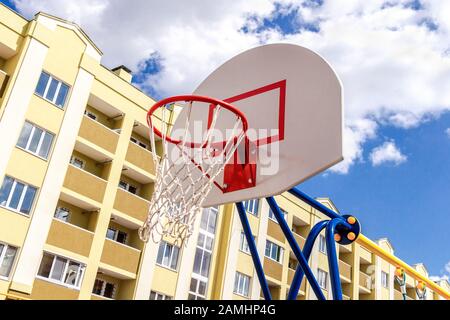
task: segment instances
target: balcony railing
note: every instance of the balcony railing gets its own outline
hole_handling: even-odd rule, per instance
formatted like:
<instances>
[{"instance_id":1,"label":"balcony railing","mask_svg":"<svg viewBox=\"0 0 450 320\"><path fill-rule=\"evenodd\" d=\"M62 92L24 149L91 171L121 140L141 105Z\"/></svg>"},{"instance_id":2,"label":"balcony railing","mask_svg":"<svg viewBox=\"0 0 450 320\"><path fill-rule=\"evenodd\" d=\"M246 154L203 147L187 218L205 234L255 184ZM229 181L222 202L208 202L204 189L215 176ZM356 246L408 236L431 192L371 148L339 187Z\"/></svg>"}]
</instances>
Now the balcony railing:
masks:
<instances>
[{"instance_id":1,"label":"balcony railing","mask_svg":"<svg viewBox=\"0 0 450 320\"><path fill-rule=\"evenodd\" d=\"M149 205L149 201L146 200L119 188L118 188L114 204L114 208L119 211L128 215L143 222L146 218L148 213Z\"/></svg>"},{"instance_id":2,"label":"balcony railing","mask_svg":"<svg viewBox=\"0 0 450 320\"><path fill-rule=\"evenodd\" d=\"M80 194L98 202L102 202L105 193L106 187L106 181L96 176L76 167L69 164L64 183L64 187L65 187Z\"/></svg>"},{"instance_id":3,"label":"balcony railing","mask_svg":"<svg viewBox=\"0 0 450 320\"><path fill-rule=\"evenodd\" d=\"M114 267L124 270L131 273L136 274L138 269L141 251L119 243L108 239L105 240L101 261L102 262Z\"/></svg>"},{"instance_id":4,"label":"balcony railing","mask_svg":"<svg viewBox=\"0 0 450 320\"><path fill-rule=\"evenodd\" d=\"M350 267L352 266L347 263L343 261L339 260L339 270L341 275L346 278L350 280L352 279L351 272L352 268Z\"/></svg>"},{"instance_id":5,"label":"balcony railing","mask_svg":"<svg viewBox=\"0 0 450 320\"><path fill-rule=\"evenodd\" d=\"M294 270L290 268L288 270L288 284L291 285L295 274L295 270ZM303 292L307 291L306 290L306 285L307 279L306 281L305 277L304 277L300 287L300 291Z\"/></svg>"},{"instance_id":6,"label":"balcony railing","mask_svg":"<svg viewBox=\"0 0 450 320\"><path fill-rule=\"evenodd\" d=\"M112 130L98 122L86 116L84 116L80 127L79 136L91 142L107 151L111 153L115 153L119 138L118 134Z\"/></svg>"},{"instance_id":7,"label":"balcony railing","mask_svg":"<svg viewBox=\"0 0 450 320\"><path fill-rule=\"evenodd\" d=\"M130 141L129 144L126 156L126 161L147 172L153 175L155 174L154 161L153 163L152 153L148 150L141 147Z\"/></svg>"},{"instance_id":8,"label":"balcony railing","mask_svg":"<svg viewBox=\"0 0 450 320\"><path fill-rule=\"evenodd\" d=\"M89 256L94 234L92 232L56 219L53 219L47 239L47 243L66 250L85 256Z\"/></svg>"},{"instance_id":9,"label":"balcony railing","mask_svg":"<svg viewBox=\"0 0 450 320\"><path fill-rule=\"evenodd\" d=\"M298 234L294 232L293 233L294 237L299 245L301 249L303 249L305 244L305 238Z\"/></svg>"},{"instance_id":10,"label":"balcony railing","mask_svg":"<svg viewBox=\"0 0 450 320\"><path fill-rule=\"evenodd\" d=\"M368 275L360 271L359 276L359 285L364 288L368 290L371 290L372 285L371 277Z\"/></svg>"},{"instance_id":11,"label":"balcony railing","mask_svg":"<svg viewBox=\"0 0 450 320\"><path fill-rule=\"evenodd\" d=\"M273 260L266 257L264 259L264 270L265 272L268 276L280 281L282 280L282 274L283 268L281 264Z\"/></svg>"}]
</instances>

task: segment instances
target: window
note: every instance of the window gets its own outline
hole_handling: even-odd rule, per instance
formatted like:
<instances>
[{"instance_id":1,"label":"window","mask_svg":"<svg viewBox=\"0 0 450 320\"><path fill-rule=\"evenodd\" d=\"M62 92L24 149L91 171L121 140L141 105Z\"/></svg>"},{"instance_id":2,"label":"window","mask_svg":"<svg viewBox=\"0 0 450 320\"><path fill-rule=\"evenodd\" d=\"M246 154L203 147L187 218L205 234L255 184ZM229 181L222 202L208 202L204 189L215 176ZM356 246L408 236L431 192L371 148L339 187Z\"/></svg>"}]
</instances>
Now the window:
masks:
<instances>
[{"instance_id":1,"label":"window","mask_svg":"<svg viewBox=\"0 0 450 320\"><path fill-rule=\"evenodd\" d=\"M266 240L265 256L280 263L282 262L283 257L283 253L284 249L280 246L270 241Z\"/></svg>"},{"instance_id":2,"label":"window","mask_svg":"<svg viewBox=\"0 0 450 320\"><path fill-rule=\"evenodd\" d=\"M324 253L322 254L326 254L327 253L326 248L326 241L325 236L321 235L319 235L319 252Z\"/></svg>"},{"instance_id":3,"label":"window","mask_svg":"<svg viewBox=\"0 0 450 320\"><path fill-rule=\"evenodd\" d=\"M36 88L35 93L60 108L64 108L64 107L69 90L69 86L54 78L47 73L46 72L42 72Z\"/></svg>"},{"instance_id":4,"label":"window","mask_svg":"<svg viewBox=\"0 0 450 320\"><path fill-rule=\"evenodd\" d=\"M4 179L2 186L0 190L0 206L2 206L15 211L23 213L28 215L30 213L36 193L37 189L24 183L22 183L10 177L6 176Z\"/></svg>"},{"instance_id":5,"label":"window","mask_svg":"<svg viewBox=\"0 0 450 320\"><path fill-rule=\"evenodd\" d=\"M127 233L122 231L111 228L108 228L107 232L106 237L107 238L111 240L115 241L119 243L126 244L127 242L127 237L128 237Z\"/></svg>"},{"instance_id":6,"label":"window","mask_svg":"<svg viewBox=\"0 0 450 320\"><path fill-rule=\"evenodd\" d=\"M120 181L119 184L119 188L120 188L129 192L136 195L138 191L138 188L126 182L122 181Z\"/></svg>"},{"instance_id":7,"label":"window","mask_svg":"<svg viewBox=\"0 0 450 320\"><path fill-rule=\"evenodd\" d=\"M58 207L55 212L55 213L54 217L59 220L66 222L70 221L69 220L70 214L70 210L66 208L60 207Z\"/></svg>"},{"instance_id":8,"label":"window","mask_svg":"<svg viewBox=\"0 0 450 320\"><path fill-rule=\"evenodd\" d=\"M272 210L271 209L270 207L269 210L269 217L268 215L269 219L270 219L275 222L278 223L278 222ZM285 220L287 221L287 212L282 209L281 210L281 211Z\"/></svg>"},{"instance_id":9,"label":"window","mask_svg":"<svg viewBox=\"0 0 450 320\"><path fill-rule=\"evenodd\" d=\"M17 252L17 248L1 243L0 244L0 278L8 278L10 274L14 261Z\"/></svg>"},{"instance_id":10,"label":"window","mask_svg":"<svg viewBox=\"0 0 450 320\"><path fill-rule=\"evenodd\" d=\"M178 258L179 252L179 248L168 243L163 241L164 242L161 242L159 247L157 259L157 264L162 266L167 267L173 270L177 269Z\"/></svg>"},{"instance_id":11,"label":"window","mask_svg":"<svg viewBox=\"0 0 450 320\"><path fill-rule=\"evenodd\" d=\"M240 245L239 249L243 252L249 254L250 254L250 251L248 243L246 239L245 234L244 232L241 232L240 239Z\"/></svg>"},{"instance_id":12,"label":"window","mask_svg":"<svg viewBox=\"0 0 450 320\"><path fill-rule=\"evenodd\" d=\"M48 157L54 136L54 135L28 122L25 122L18 141L17 146L33 154L37 155L42 158L47 159Z\"/></svg>"},{"instance_id":13,"label":"window","mask_svg":"<svg viewBox=\"0 0 450 320\"><path fill-rule=\"evenodd\" d=\"M153 291L151 291L150 295L150 299L148 300L172 300L172 297L164 294Z\"/></svg>"},{"instance_id":14,"label":"window","mask_svg":"<svg viewBox=\"0 0 450 320\"><path fill-rule=\"evenodd\" d=\"M74 156L72 156L70 160L70 163L74 166L80 169L84 169L85 163L84 161Z\"/></svg>"},{"instance_id":15,"label":"window","mask_svg":"<svg viewBox=\"0 0 450 320\"><path fill-rule=\"evenodd\" d=\"M44 253L38 273L38 277L44 278L56 283L64 285L70 287L79 288L81 283L82 278L84 273L85 266L83 264L61 257L47 253Z\"/></svg>"},{"instance_id":16,"label":"window","mask_svg":"<svg viewBox=\"0 0 450 320\"><path fill-rule=\"evenodd\" d=\"M249 200L244 202L244 206L247 212L255 216L258 216L259 200L257 199L253 199L255 200Z\"/></svg>"},{"instance_id":17,"label":"window","mask_svg":"<svg viewBox=\"0 0 450 320\"><path fill-rule=\"evenodd\" d=\"M319 285L322 289L327 290L327 280L328 274L327 272L320 269L318 269L318 275L317 280Z\"/></svg>"},{"instance_id":18,"label":"window","mask_svg":"<svg viewBox=\"0 0 450 320\"><path fill-rule=\"evenodd\" d=\"M234 287L234 293L247 297L249 296L250 278L250 277L241 273L237 272L236 273Z\"/></svg>"},{"instance_id":19,"label":"window","mask_svg":"<svg viewBox=\"0 0 450 320\"><path fill-rule=\"evenodd\" d=\"M194 259L194 263L189 292L188 297L189 300L204 300L206 296L211 259L214 244L215 232L218 211L217 207L203 209L202 214L200 227L195 256Z\"/></svg>"},{"instance_id":20,"label":"window","mask_svg":"<svg viewBox=\"0 0 450 320\"><path fill-rule=\"evenodd\" d=\"M388 288L389 286L389 277L388 273L387 273L383 271L381 271L381 283L384 288Z\"/></svg>"},{"instance_id":21,"label":"window","mask_svg":"<svg viewBox=\"0 0 450 320\"><path fill-rule=\"evenodd\" d=\"M189 291L188 300L205 300L207 286L207 282L199 279L193 278L191 278L190 288Z\"/></svg>"},{"instance_id":22,"label":"window","mask_svg":"<svg viewBox=\"0 0 450 320\"><path fill-rule=\"evenodd\" d=\"M296 270L298 266L298 264L299 264L297 260L293 259L289 259L288 267L293 270Z\"/></svg>"},{"instance_id":23,"label":"window","mask_svg":"<svg viewBox=\"0 0 450 320\"><path fill-rule=\"evenodd\" d=\"M139 146L145 149L149 149L148 148L147 144L143 143L137 139L133 137L132 138L131 136L130 141Z\"/></svg>"},{"instance_id":24,"label":"window","mask_svg":"<svg viewBox=\"0 0 450 320\"><path fill-rule=\"evenodd\" d=\"M97 120L97 115L89 111L85 110L84 113L87 117L95 121Z\"/></svg>"},{"instance_id":25,"label":"window","mask_svg":"<svg viewBox=\"0 0 450 320\"><path fill-rule=\"evenodd\" d=\"M97 279L96 278L94 285L92 293L96 295L102 296L106 298L113 299L114 299L116 291L116 285L103 280Z\"/></svg>"}]
</instances>

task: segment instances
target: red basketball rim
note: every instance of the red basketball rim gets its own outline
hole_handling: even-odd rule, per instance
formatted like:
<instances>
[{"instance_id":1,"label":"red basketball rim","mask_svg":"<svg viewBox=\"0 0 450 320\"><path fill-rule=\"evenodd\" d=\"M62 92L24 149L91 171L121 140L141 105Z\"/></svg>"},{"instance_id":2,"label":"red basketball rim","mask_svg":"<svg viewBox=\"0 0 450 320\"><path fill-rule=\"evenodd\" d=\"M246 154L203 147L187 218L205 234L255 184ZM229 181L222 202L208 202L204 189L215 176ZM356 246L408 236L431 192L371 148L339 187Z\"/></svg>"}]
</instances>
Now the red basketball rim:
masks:
<instances>
[{"instance_id":1,"label":"red basketball rim","mask_svg":"<svg viewBox=\"0 0 450 320\"><path fill-rule=\"evenodd\" d=\"M248 129L248 123L246 118L244 114L238 109L229 103L221 100L209 97L196 95L182 95L178 96L175 96L164 99L158 102L148 111L147 118L147 122L150 127L153 128L154 133L162 139L163 134L155 127L153 127L151 118L154 112L158 109L165 106L165 105L183 101L184 102L203 102L208 108L212 105L217 107L219 105L235 114L241 119L243 128L242 129L245 134ZM207 144L205 143L200 143L190 142L185 145L191 148L205 148ZM166 136L165 140L173 144L177 145L183 142L182 141ZM213 144L225 144L227 141L222 141L220 142L216 142Z\"/></svg>"}]
</instances>

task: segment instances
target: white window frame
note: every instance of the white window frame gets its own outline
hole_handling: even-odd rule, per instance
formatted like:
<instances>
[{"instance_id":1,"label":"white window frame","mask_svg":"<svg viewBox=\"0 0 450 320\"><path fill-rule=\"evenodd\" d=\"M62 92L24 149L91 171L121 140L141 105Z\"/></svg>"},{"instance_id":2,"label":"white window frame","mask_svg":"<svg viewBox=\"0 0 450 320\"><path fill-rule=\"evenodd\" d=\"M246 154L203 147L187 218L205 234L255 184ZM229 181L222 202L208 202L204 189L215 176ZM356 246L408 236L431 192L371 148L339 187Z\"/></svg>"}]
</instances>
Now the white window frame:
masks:
<instances>
[{"instance_id":1,"label":"white window frame","mask_svg":"<svg viewBox=\"0 0 450 320\"><path fill-rule=\"evenodd\" d=\"M10 176L5 176L5 178L7 177L13 180L13 183L10 192L6 201L5 205L0 205L0 207L2 207L17 213L20 214L27 216L31 216L32 211L34 206L36 197L38 190L37 188L29 184L19 180ZM34 188L35 192L33 200L30 207L30 212L28 213L24 213L20 211L22 207L24 199L29 187ZM24 187L18 203L17 209L9 206L11 202L17 183L20 183L24 185ZM1 189L1 184L0 187Z\"/></svg>"},{"instance_id":2,"label":"white window frame","mask_svg":"<svg viewBox=\"0 0 450 320\"><path fill-rule=\"evenodd\" d=\"M117 229L112 227L108 227L108 231L110 230L114 232L114 236L113 239L107 238L108 239L112 241L114 241L121 244L127 245L129 237L129 234L127 232L120 230ZM118 241L119 232L125 234L125 242L123 243Z\"/></svg>"},{"instance_id":3,"label":"white window frame","mask_svg":"<svg viewBox=\"0 0 450 320\"><path fill-rule=\"evenodd\" d=\"M271 209L270 207L269 210L268 218L278 224L278 222L272 210ZM284 210L280 208L281 211L283 215L283 219L284 218L286 222L287 220L287 212Z\"/></svg>"},{"instance_id":4,"label":"white window frame","mask_svg":"<svg viewBox=\"0 0 450 320\"><path fill-rule=\"evenodd\" d=\"M97 280L102 282L102 286L100 294L99 294L92 292L92 294L98 296L108 299L114 300L117 292L117 285L114 283L101 279L96 278L95 280L97 281ZM103 294L105 294L106 286L108 284L113 286L113 292L112 297L107 297ZM95 281L94 284L93 291L95 287Z\"/></svg>"},{"instance_id":5,"label":"white window frame","mask_svg":"<svg viewBox=\"0 0 450 320\"><path fill-rule=\"evenodd\" d=\"M70 209L64 207L58 206L55 211L54 218L60 221L67 222L69 221L71 213ZM59 211L63 211L67 212L67 221L64 220L59 218L56 216Z\"/></svg>"},{"instance_id":6,"label":"white window frame","mask_svg":"<svg viewBox=\"0 0 450 320\"><path fill-rule=\"evenodd\" d=\"M24 122L27 123L32 126L32 128L25 147L22 147L18 145L19 140L16 144L16 147L24 151L34 155L42 159L47 161L51 153L55 136L56 135L51 132L28 121ZM46 158L38 154L41 150L46 134L48 134L52 136L52 140ZM29 149L31 143L33 139L36 128L42 130L41 136L39 140L35 153ZM23 129L25 125L21 128Z\"/></svg>"},{"instance_id":7,"label":"white window frame","mask_svg":"<svg viewBox=\"0 0 450 320\"><path fill-rule=\"evenodd\" d=\"M327 254L326 245L326 239L324 235L320 234L319 233L319 237L318 248L319 252L326 255Z\"/></svg>"},{"instance_id":8,"label":"white window frame","mask_svg":"<svg viewBox=\"0 0 450 320\"><path fill-rule=\"evenodd\" d=\"M189 285L188 299L189 299L189 295L193 296L195 299L193 300L205 300L208 288L208 278L203 277L197 274L193 274L191 281ZM205 293L203 294L200 293L199 290L201 283L204 283L205 287ZM196 287L194 291L191 290L191 284L193 279L197 281Z\"/></svg>"},{"instance_id":9,"label":"white window frame","mask_svg":"<svg viewBox=\"0 0 450 320\"><path fill-rule=\"evenodd\" d=\"M129 193L136 195L138 195L140 188L123 180L120 180L119 183L119 188L121 188L123 190L128 192ZM132 187L136 189L136 193L134 193L130 192L130 187ZM125 185L125 188L121 187L121 184Z\"/></svg>"},{"instance_id":10,"label":"white window frame","mask_svg":"<svg viewBox=\"0 0 450 320\"><path fill-rule=\"evenodd\" d=\"M251 199L253 200L248 200L243 202L246 212L258 217L259 213L259 200L257 199Z\"/></svg>"},{"instance_id":11,"label":"white window frame","mask_svg":"<svg viewBox=\"0 0 450 320\"><path fill-rule=\"evenodd\" d=\"M45 71L41 71L41 76L43 72L49 76L44 92L42 96L36 92L37 90L37 85L34 93L38 96L49 102L58 108L63 110L65 107L68 100L70 94L71 86L55 77L51 74ZM63 105L61 106L56 105L56 101L59 95L59 94L62 84L67 85L68 89ZM52 100L48 99L47 98L48 91L52 82L52 80L56 80L58 82L56 90L54 96Z\"/></svg>"},{"instance_id":12,"label":"white window frame","mask_svg":"<svg viewBox=\"0 0 450 320\"><path fill-rule=\"evenodd\" d=\"M138 146L144 149L149 150L148 148L149 148L147 144L142 142L142 141L132 136L130 137L130 141L137 145Z\"/></svg>"},{"instance_id":13,"label":"white window frame","mask_svg":"<svg viewBox=\"0 0 450 320\"><path fill-rule=\"evenodd\" d=\"M319 268L317 270L317 281L321 289L322 288L324 290L328 290L328 272L325 271Z\"/></svg>"},{"instance_id":14,"label":"white window frame","mask_svg":"<svg viewBox=\"0 0 450 320\"><path fill-rule=\"evenodd\" d=\"M383 288L389 288L389 274L387 272L383 271L381 271L381 284Z\"/></svg>"},{"instance_id":15,"label":"white window frame","mask_svg":"<svg viewBox=\"0 0 450 320\"><path fill-rule=\"evenodd\" d=\"M18 251L19 250L17 247L9 245L3 242L0 242L1 245L3 245L3 250L4 251L0 252L0 266L3 264L8 248L12 248L15 249L15 253L14 257L9 274L6 276L4 276L0 275L0 279L7 280L10 278L11 274L11 272L14 268Z\"/></svg>"},{"instance_id":16,"label":"white window frame","mask_svg":"<svg viewBox=\"0 0 450 320\"><path fill-rule=\"evenodd\" d=\"M90 111L86 110L85 109L84 114L85 116L94 121L98 121L98 115Z\"/></svg>"},{"instance_id":17,"label":"white window frame","mask_svg":"<svg viewBox=\"0 0 450 320\"><path fill-rule=\"evenodd\" d=\"M85 163L86 165L85 161L76 156L72 155L70 160L70 164L75 167L79 169L84 170L85 168ZM81 167L78 167L76 164L75 166L75 162L77 162L77 161L81 163Z\"/></svg>"},{"instance_id":18,"label":"white window frame","mask_svg":"<svg viewBox=\"0 0 450 320\"><path fill-rule=\"evenodd\" d=\"M248 298L251 291L251 277L242 273L236 271L233 293ZM245 290L246 286L248 291L246 293ZM248 283L248 286L245 284Z\"/></svg>"},{"instance_id":19,"label":"white window frame","mask_svg":"<svg viewBox=\"0 0 450 320\"><path fill-rule=\"evenodd\" d=\"M283 263L284 253L284 248L281 246L269 240L266 240L265 258L266 257L269 259L281 264ZM279 256L279 260L274 259L272 256L274 250L279 250ZM270 256L267 256L267 247L268 245L270 247L269 252L270 250Z\"/></svg>"},{"instance_id":20,"label":"white window frame","mask_svg":"<svg viewBox=\"0 0 450 320\"><path fill-rule=\"evenodd\" d=\"M157 261L156 264L157 265L161 267L166 268L170 270L177 271L180 259L181 248L171 244L165 241L161 241L160 245L164 245L164 249L162 253L162 261L160 262ZM173 248L172 249L170 256L168 260L168 265L164 265L164 259L166 251L169 246ZM173 257L174 259L174 252L175 252L174 248L178 249L177 261L176 262L175 268L171 268ZM159 249L158 247L158 251L159 253ZM157 258L158 260L158 255Z\"/></svg>"},{"instance_id":21,"label":"white window frame","mask_svg":"<svg viewBox=\"0 0 450 320\"><path fill-rule=\"evenodd\" d=\"M239 250L242 252L247 254L251 254L247 240L244 232L242 230L241 232L240 239Z\"/></svg>"},{"instance_id":22,"label":"white window frame","mask_svg":"<svg viewBox=\"0 0 450 320\"><path fill-rule=\"evenodd\" d=\"M39 275L40 264L38 269L38 273L36 277L45 281L51 282L65 287L76 289L80 289L81 285L84 275L86 265L78 261L62 256L49 252L44 252L41 258L41 264L44 257L45 253L49 255L53 256L52 266L50 267L49 278ZM77 275L75 281L75 285L71 285L64 282L70 263L71 262L79 264ZM52 276L57 258L65 259L66 261L62 275L60 281L53 279Z\"/></svg>"},{"instance_id":23,"label":"white window frame","mask_svg":"<svg viewBox=\"0 0 450 320\"><path fill-rule=\"evenodd\" d=\"M156 291L152 290L151 290L149 298L149 300L173 300L173 297ZM155 295L155 299L151 299L151 295L153 294ZM163 299L158 299L158 297L160 297Z\"/></svg>"}]
</instances>

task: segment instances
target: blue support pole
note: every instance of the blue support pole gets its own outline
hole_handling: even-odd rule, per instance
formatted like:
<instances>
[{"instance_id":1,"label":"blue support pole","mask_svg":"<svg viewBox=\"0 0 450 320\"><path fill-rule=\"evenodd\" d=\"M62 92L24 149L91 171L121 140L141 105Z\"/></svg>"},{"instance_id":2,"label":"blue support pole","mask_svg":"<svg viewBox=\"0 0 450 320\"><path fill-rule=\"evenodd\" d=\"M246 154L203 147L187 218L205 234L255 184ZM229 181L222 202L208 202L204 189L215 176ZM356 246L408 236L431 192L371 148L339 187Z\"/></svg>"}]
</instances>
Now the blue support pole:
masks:
<instances>
[{"instance_id":1,"label":"blue support pole","mask_svg":"<svg viewBox=\"0 0 450 320\"><path fill-rule=\"evenodd\" d=\"M296 257L298 261L300 266L303 270L312 288L319 300L326 300L320 287L312 271L309 267L308 262L297 243L297 242L284 218L282 213L278 205L273 197L268 197L266 199L274 214L276 219L278 222Z\"/></svg>"},{"instance_id":2,"label":"blue support pole","mask_svg":"<svg viewBox=\"0 0 450 320\"><path fill-rule=\"evenodd\" d=\"M255 268L261 287L265 300L272 300L271 294L269 288L259 256L257 249L251 229L248 219L246 215L246 211L242 202L238 202L236 205L244 232Z\"/></svg>"},{"instance_id":3,"label":"blue support pole","mask_svg":"<svg viewBox=\"0 0 450 320\"><path fill-rule=\"evenodd\" d=\"M303 254L308 262L316 239L320 233L328 224L329 220L325 220L327 221L322 221L318 223L313 227L308 236L306 240L305 245L303 249ZM292 281L288 295L288 300L294 300L297 298L298 294L304 275L303 269L299 266L298 266L294 275L293 281ZM320 297L316 295L318 299Z\"/></svg>"},{"instance_id":4,"label":"blue support pole","mask_svg":"<svg viewBox=\"0 0 450 320\"><path fill-rule=\"evenodd\" d=\"M336 226L342 223L342 219L332 219L328 224L326 230L326 239L328 259L329 268L330 274L330 278L332 290L334 300L342 300L342 291L339 271L338 260L336 252L336 248L334 236L336 228Z\"/></svg>"}]
</instances>

